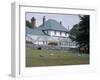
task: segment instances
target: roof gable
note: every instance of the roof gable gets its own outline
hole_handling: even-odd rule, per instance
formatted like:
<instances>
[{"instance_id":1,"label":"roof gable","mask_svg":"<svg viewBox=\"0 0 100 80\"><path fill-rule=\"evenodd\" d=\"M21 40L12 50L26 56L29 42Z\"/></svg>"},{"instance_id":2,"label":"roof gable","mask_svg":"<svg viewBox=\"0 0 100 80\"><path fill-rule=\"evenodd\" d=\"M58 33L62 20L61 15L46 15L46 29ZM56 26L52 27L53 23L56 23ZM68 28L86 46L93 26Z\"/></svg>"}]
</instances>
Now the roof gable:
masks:
<instances>
[{"instance_id":1,"label":"roof gable","mask_svg":"<svg viewBox=\"0 0 100 80\"><path fill-rule=\"evenodd\" d=\"M44 32L40 29L38 28L30 29L32 28L26 27L26 34L35 35L40 35L45 36Z\"/></svg>"},{"instance_id":2,"label":"roof gable","mask_svg":"<svg viewBox=\"0 0 100 80\"><path fill-rule=\"evenodd\" d=\"M50 19L46 21L44 27L43 24L38 27L37 27L33 29L32 29L28 27L26 27L26 36L27 34L36 35L47 36L44 32L44 30L54 30L58 31L67 32L67 29L65 27L55 20L51 19Z\"/></svg>"},{"instance_id":3,"label":"roof gable","mask_svg":"<svg viewBox=\"0 0 100 80\"><path fill-rule=\"evenodd\" d=\"M67 29L62 25L55 20L51 19L50 19L45 22L45 26L43 26L43 24L39 26L42 27L43 30L52 30L63 31L67 32Z\"/></svg>"}]
</instances>

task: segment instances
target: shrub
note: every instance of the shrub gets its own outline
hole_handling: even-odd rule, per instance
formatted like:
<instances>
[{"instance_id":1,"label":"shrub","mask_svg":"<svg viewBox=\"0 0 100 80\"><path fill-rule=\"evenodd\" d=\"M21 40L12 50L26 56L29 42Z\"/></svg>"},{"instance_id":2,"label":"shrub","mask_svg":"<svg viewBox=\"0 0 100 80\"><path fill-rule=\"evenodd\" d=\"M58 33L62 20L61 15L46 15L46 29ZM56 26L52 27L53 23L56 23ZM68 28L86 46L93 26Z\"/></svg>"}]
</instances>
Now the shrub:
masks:
<instances>
[{"instance_id":1,"label":"shrub","mask_svg":"<svg viewBox=\"0 0 100 80\"><path fill-rule=\"evenodd\" d=\"M59 44L56 42L49 42L48 45L55 45L55 46Z\"/></svg>"}]
</instances>

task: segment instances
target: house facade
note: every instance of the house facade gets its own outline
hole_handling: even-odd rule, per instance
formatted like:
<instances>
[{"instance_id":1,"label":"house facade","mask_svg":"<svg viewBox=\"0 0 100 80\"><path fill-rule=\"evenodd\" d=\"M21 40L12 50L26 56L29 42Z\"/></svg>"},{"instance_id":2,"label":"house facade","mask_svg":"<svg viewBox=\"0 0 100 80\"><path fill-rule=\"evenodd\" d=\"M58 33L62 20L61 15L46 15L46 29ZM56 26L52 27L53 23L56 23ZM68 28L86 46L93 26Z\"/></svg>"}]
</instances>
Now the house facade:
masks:
<instances>
[{"instance_id":1,"label":"house facade","mask_svg":"<svg viewBox=\"0 0 100 80\"><path fill-rule=\"evenodd\" d=\"M77 46L76 47L76 42L72 41L69 37L69 32L63 25L61 21L59 22L57 22L57 21L53 19L48 19L47 22L44 15L43 19L43 23L39 26L37 28L35 24L36 20L33 16L32 20L31 18L32 28L26 27L26 42L29 42L36 45L48 45L46 46L52 45L61 47L65 47L76 48Z\"/></svg>"}]
</instances>

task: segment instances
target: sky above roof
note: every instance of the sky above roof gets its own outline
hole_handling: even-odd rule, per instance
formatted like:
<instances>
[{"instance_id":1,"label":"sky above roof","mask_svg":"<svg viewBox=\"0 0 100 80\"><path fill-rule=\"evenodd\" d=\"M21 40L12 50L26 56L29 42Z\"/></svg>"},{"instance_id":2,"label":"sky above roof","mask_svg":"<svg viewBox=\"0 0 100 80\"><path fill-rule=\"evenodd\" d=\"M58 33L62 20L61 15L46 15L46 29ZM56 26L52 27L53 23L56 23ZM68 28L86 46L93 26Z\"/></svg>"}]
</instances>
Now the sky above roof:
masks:
<instances>
[{"instance_id":1,"label":"sky above roof","mask_svg":"<svg viewBox=\"0 0 100 80\"><path fill-rule=\"evenodd\" d=\"M62 21L62 25L67 29L71 29L75 23L76 24L79 23L80 19L78 14L55 14L41 13L27 12L25 17L26 19L27 20L31 22L31 18L34 17L35 17L36 21L36 25L37 27L41 25L43 22L43 16L45 16L47 22L48 19L53 19L57 21L58 22ZM69 26L69 27L68 28L68 26Z\"/></svg>"}]
</instances>

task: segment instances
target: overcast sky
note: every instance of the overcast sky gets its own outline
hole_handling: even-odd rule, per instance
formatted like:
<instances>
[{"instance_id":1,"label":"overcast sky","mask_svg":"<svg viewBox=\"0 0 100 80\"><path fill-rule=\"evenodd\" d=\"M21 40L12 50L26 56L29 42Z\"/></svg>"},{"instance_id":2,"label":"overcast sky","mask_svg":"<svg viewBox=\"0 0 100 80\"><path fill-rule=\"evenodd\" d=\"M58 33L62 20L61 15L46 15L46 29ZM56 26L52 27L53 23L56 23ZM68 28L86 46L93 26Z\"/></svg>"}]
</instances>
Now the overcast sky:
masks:
<instances>
[{"instance_id":1,"label":"overcast sky","mask_svg":"<svg viewBox=\"0 0 100 80\"><path fill-rule=\"evenodd\" d=\"M63 14L55 14L41 13L35 13L29 12L27 13L26 14L26 20L31 21L31 18L34 17L35 17L36 21L36 25L37 27L43 23L43 16L45 16L47 22L48 19L53 19L59 22L62 21L62 25L66 28L68 29L68 25L70 30L71 29L73 25L79 23L80 20L79 15L75 14L71 15L73 14L65 14L67 15Z\"/></svg>"}]
</instances>

